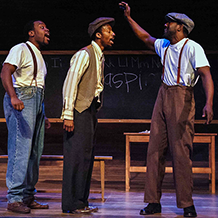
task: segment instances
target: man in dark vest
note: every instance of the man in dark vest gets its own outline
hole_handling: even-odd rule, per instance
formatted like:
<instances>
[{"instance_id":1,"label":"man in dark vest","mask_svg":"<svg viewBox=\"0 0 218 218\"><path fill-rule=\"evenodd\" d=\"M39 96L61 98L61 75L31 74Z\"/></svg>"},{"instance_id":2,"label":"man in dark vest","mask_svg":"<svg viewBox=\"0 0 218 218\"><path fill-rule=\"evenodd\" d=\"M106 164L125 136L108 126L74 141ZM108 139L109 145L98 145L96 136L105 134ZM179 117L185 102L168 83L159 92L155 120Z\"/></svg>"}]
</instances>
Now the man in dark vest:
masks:
<instances>
[{"instance_id":1,"label":"man in dark vest","mask_svg":"<svg viewBox=\"0 0 218 218\"><path fill-rule=\"evenodd\" d=\"M88 201L90 186L94 157L93 151L95 131L97 122L96 113L100 108L102 104L101 94L103 90L104 82L104 76L103 72L104 62L104 58L103 51L105 47L111 47L114 42L115 34L112 29L114 22L114 18L100 17L89 24L88 32L92 40L91 44L75 53L71 60L69 70L63 86L63 109L61 119L63 119L64 137L64 158L63 177L62 200L62 207L63 213L84 213L97 212L98 208L89 206Z\"/></svg>"}]
</instances>

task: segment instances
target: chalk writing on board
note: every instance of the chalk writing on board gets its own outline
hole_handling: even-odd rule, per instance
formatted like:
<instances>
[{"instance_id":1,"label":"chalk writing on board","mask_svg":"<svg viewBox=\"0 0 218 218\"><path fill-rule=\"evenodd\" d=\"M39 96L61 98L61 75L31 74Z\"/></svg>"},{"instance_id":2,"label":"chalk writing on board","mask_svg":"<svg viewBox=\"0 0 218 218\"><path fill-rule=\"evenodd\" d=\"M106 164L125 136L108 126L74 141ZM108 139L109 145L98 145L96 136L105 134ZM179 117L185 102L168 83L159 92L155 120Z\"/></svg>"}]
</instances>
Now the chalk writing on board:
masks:
<instances>
[{"instance_id":1,"label":"chalk writing on board","mask_svg":"<svg viewBox=\"0 0 218 218\"><path fill-rule=\"evenodd\" d=\"M53 65L52 63L52 68L62 68L62 62L61 58L51 58Z\"/></svg>"},{"instance_id":2,"label":"chalk writing on board","mask_svg":"<svg viewBox=\"0 0 218 218\"><path fill-rule=\"evenodd\" d=\"M130 93L133 90L137 90L137 89L141 91L145 89L148 90L148 88L154 86L155 80L159 80L160 76L160 70L162 67L160 60L157 56L150 56L146 58L141 56L119 56L113 57L107 56L105 63L105 86L112 88L118 89L125 86L126 93Z\"/></svg>"},{"instance_id":3,"label":"chalk writing on board","mask_svg":"<svg viewBox=\"0 0 218 218\"><path fill-rule=\"evenodd\" d=\"M142 55L128 54L126 55L105 55L105 67L104 76L105 74L104 106L100 112L101 114L101 118L145 118L146 113L146 118L150 119L156 97L161 81L161 71L162 67L160 59L157 55ZM72 55L44 55L44 59L46 63L48 72L46 79L46 94L45 103L47 108L46 111L48 117L60 117L62 105L62 89L65 78L69 68ZM217 54L208 56L211 67L211 71L214 82L214 119L218 119L218 98L218 76L217 72L218 64L218 55ZM202 119L202 110L205 104L205 93L200 80L195 87L196 111L196 119ZM3 99L5 91L0 81L0 117L4 117L3 108ZM0 55L0 70L3 63L7 55Z\"/></svg>"},{"instance_id":4,"label":"chalk writing on board","mask_svg":"<svg viewBox=\"0 0 218 218\"><path fill-rule=\"evenodd\" d=\"M157 57L152 57L148 59L130 56L122 57L123 56L119 57L119 56L116 58L106 58L105 65L105 67L112 68L118 67L121 68L134 68L138 69L145 68L161 68L161 64L159 58Z\"/></svg>"},{"instance_id":5,"label":"chalk writing on board","mask_svg":"<svg viewBox=\"0 0 218 218\"><path fill-rule=\"evenodd\" d=\"M117 89L124 85L126 88L126 92L129 93L130 91L130 87L131 85L136 86L138 86L139 90L143 90L143 88L148 86L149 84L152 85L152 81L154 81L154 77L157 76L153 73L150 73L142 82L142 74L140 73L139 73L124 72L115 74L111 73L108 73L105 77L105 85L111 87L111 88L114 87Z\"/></svg>"},{"instance_id":6,"label":"chalk writing on board","mask_svg":"<svg viewBox=\"0 0 218 218\"><path fill-rule=\"evenodd\" d=\"M58 57L51 57L49 60L47 59L46 58L45 63L48 70L50 67L53 68L62 68L63 66L62 62L62 58Z\"/></svg>"}]
</instances>

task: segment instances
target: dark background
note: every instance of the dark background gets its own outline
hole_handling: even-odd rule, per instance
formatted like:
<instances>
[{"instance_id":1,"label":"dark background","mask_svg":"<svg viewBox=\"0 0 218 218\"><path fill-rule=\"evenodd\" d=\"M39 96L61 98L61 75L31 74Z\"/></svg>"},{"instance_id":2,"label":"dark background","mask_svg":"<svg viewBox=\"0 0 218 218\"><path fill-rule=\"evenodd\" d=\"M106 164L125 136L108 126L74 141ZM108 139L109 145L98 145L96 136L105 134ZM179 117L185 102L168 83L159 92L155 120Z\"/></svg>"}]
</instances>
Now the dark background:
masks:
<instances>
[{"instance_id":1,"label":"dark background","mask_svg":"<svg viewBox=\"0 0 218 218\"><path fill-rule=\"evenodd\" d=\"M98 118L105 119L151 119L153 108L161 81L162 66L158 56L149 54L147 55L136 54L138 55L130 54L126 55L122 54L117 55L105 55L105 82L103 107L101 109L98 113ZM48 118L60 118L62 107L62 89L72 55L44 55L48 73L46 78L45 101L45 110ZM215 88L214 103L214 120L218 120L218 76L217 72L218 66L218 54L208 54L208 58L211 66L211 72L213 79ZM200 78L195 87L196 115L196 119L202 119L202 111L205 104L205 95ZM4 88L1 83L0 85L0 118L4 118L3 107ZM4 61L6 55L0 55L0 63Z\"/></svg>"},{"instance_id":2,"label":"dark background","mask_svg":"<svg viewBox=\"0 0 218 218\"><path fill-rule=\"evenodd\" d=\"M77 50L91 42L87 32L88 24L98 17L102 16L115 17L116 23L113 29L116 34L116 39L112 50L146 50L143 43L135 37L123 16L122 12L118 6L119 1L115 0L37 0L1 0L0 5L0 25L1 29L0 38L0 50L7 51L13 46L18 43L23 42L23 27L30 19L39 19L44 21L51 32L51 41L49 45L45 50ZM218 82L218 45L217 41L218 37L218 13L217 0L181 0L183 1L155 0L150 1L144 0L129 0L128 2L131 7L131 15L139 24L153 36L158 38L162 36L165 21L164 16L169 12L178 12L187 14L195 23L195 27L190 36L190 38L201 44L208 54L210 53L211 72L215 83L215 114L218 106L217 100L218 92L217 86ZM115 84L112 84L113 90L109 85L105 84L105 103L106 109L103 107L99 115L101 117L124 118L119 115L128 115L128 118L150 118L160 80L161 68L156 67L154 73L151 68L138 69L133 71L139 73L145 73L145 77L141 78L144 82L143 91L139 91L137 82L131 83L130 92L127 93L125 84L118 89L114 88ZM125 139L122 132L139 132L150 128L150 124L117 124L99 123L96 151L96 155L112 155L116 158L120 158L124 159L125 149ZM48 64L48 74L46 83L47 91L46 99L48 107L53 109L48 111L48 117L59 117L61 108L61 89L63 81L67 72L70 56L63 58L63 67L60 69L52 69L51 57L45 57ZM62 123L52 125L51 129L46 132L45 145L44 154L62 154ZM197 118L201 120L201 112L205 100L200 80L196 87ZM6 154L7 127L5 123L1 123L0 128L0 154ZM217 132L217 125L196 125L196 132ZM106 75L109 73L123 73L128 71L124 68L116 68L105 68ZM195 155L202 155L207 154L207 148L205 145L206 150L199 150ZM155 81L148 79L150 74L155 73ZM139 147L137 155L138 160L140 155L145 155ZM116 106L119 103L124 104L126 110L123 114L124 108ZM135 112L134 106L136 102L139 106L139 111ZM4 88L0 85L0 93L3 98ZM147 109L149 113L140 113L142 108ZM113 104L114 108L110 108L110 99ZM123 94L129 102L123 101ZM108 55L106 59L107 63L110 57ZM0 109L2 118L3 116L2 109ZM114 112L108 114L108 110ZM131 111L130 104L134 111Z\"/></svg>"},{"instance_id":3,"label":"dark background","mask_svg":"<svg viewBox=\"0 0 218 218\"><path fill-rule=\"evenodd\" d=\"M23 41L23 27L25 23L32 19L39 19L44 21L51 32L51 43L44 49L49 51L56 50L77 50L91 42L87 32L88 24L98 17L103 16L114 17L116 21L114 28L116 35L115 44L111 50L146 50L146 48L140 40L136 38L123 16L123 12L119 9L118 0L82 0L78 1L72 0L37 0L1 0L0 9L0 25L1 29L0 40L0 50L4 50L8 51L14 45ZM152 69L150 62L151 56L146 56L140 55L136 57L133 55L117 57L116 55L112 57L115 67L105 67L105 76L110 73L112 74L112 80L114 75L121 74L115 77L115 81L123 81L123 85L118 89L116 87L119 83L108 84L106 79L104 98L105 96L104 106L99 114L99 118L114 118L118 119L127 118L150 119L160 82L161 65ZM196 26L190 35L190 38L201 44L206 51L211 67L211 71L215 85L214 111L218 111L218 76L217 72L218 66L218 45L217 41L218 35L218 13L217 0L206 0L161 1L129 0L128 2L131 8L131 14L134 19L153 36L158 38L162 36L165 21L164 16L169 12L177 12L184 13L194 20ZM69 61L72 55L64 56L50 56L44 56L48 69L48 73L46 81L46 97L45 102L47 106L47 112L48 117L60 117L62 102L61 90L69 65ZM205 102L205 97L202 88L201 81L199 81L196 87L196 119L201 119L202 109ZM130 92L126 91L125 77L124 72L137 74L136 75L142 74L142 90L139 90L138 80L130 84ZM148 62L150 66L137 68L124 67L126 58L130 61L131 57L136 58L140 57L140 62ZM0 84L0 105L2 109L2 100L4 89ZM54 58L61 62L62 67L53 67L54 63ZM4 62L5 54L0 59L0 63ZM106 56L106 63L109 63L110 56ZM119 57L121 61L120 66L116 63ZM3 117L3 110L0 110L0 117ZM216 112L214 119L218 119ZM158 56L154 57L158 62Z\"/></svg>"},{"instance_id":4,"label":"dark background","mask_svg":"<svg viewBox=\"0 0 218 218\"><path fill-rule=\"evenodd\" d=\"M119 9L118 4L121 1L115 0L36 0L1 0L0 5L0 25L1 29L0 40L0 50L8 50L14 45L24 40L22 34L25 23L32 19L39 19L44 21L47 25L51 32L51 43L45 50L77 50L90 42L87 32L88 24L98 17L103 16L115 17L116 23L114 30L117 36L113 49L118 50L145 50L144 45L134 36L127 23L124 19L122 11ZM202 45L205 50L218 50L218 45L217 41L218 35L218 11L217 0L177 0L171 1L167 0L163 1L133 0L128 1L131 8L131 13L133 18L154 37L161 37L163 32L164 16L169 12L179 12L187 14L194 21L196 25L190 37Z\"/></svg>"}]
</instances>

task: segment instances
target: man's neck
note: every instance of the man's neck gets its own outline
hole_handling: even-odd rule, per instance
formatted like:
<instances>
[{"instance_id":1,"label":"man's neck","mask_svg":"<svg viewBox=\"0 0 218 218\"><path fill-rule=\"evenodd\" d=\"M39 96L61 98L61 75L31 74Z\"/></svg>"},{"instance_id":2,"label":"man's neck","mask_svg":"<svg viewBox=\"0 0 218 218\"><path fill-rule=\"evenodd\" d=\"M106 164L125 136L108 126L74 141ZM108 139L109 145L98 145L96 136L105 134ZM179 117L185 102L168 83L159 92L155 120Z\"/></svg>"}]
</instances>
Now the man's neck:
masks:
<instances>
[{"instance_id":1,"label":"man's neck","mask_svg":"<svg viewBox=\"0 0 218 218\"><path fill-rule=\"evenodd\" d=\"M104 46L101 44L99 40L94 40L98 45L102 51L103 53L104 49Z\"/></svg>"},{"instance_id":2,"label":"man's neck","mask_svg":"<svg viewBox=\"0 0 218 218\"><path fill-rule=\"evenodd\" d=\"M179 42L180 41L186 37L183 35L177 35L170 40L170 44L174 45L175 44Z\"/></svg>"},{"instance_id":3,"label":"man's neck","mask_svg":"<svg viewBox=\"0 0 218 218\"><path fill-rule=\"evenodd\" d=\"M37 47L40 52L41 50L41 48L39 44L35 42L37 41L30 39L27 40L29 41Z\"/></svg>"}]
</instances>

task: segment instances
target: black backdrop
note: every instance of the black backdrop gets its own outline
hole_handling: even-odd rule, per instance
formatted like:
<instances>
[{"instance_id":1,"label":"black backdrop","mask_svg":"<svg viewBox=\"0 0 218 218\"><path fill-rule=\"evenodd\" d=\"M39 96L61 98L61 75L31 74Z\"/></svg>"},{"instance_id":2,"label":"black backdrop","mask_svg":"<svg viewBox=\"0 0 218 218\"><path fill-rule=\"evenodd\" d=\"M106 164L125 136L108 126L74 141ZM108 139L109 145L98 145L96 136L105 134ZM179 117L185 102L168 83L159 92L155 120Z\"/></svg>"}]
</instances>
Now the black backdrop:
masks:
<instances>
[{"instance_id":1,"label":"black backdrop","mask_svg":"<svg viewBox=\"0 0 218 218\"><path fill-rule=\"evenodd\" d=\"M89 43L89 38L87 32L88 24L98 17L103 16L107 16L114 17L116 21L114 28L117 37L113 50L145 50L144 46L134 35L123 17L123 13L119 9L118 4L121 0L1 0L0 7L0 26L1 30L0 39L0 50L8 50L14 45L24 40L22 34L24 24L31 19L39 19L45 21L51 32L51 40L50 44L46 50L77 50ZM163 33L164 22L164 16L169 12L179 12L184 13L193 19L196 25L189 37L201 44L205 50L218 50L217 35L218 37L218 5L217 0L166 0L162 1L158 0L127 0L131 8L131 13L133 18L154 37L161 37Z\"/></svg>"},{"instance_id":2,"label":"black backdrop","mask_svg":"<svg viewBox=\"0 0 218 218\"><path fill-rule=\"evenodd\" d=\"M150 119L160 83L161 69L161 64L157 55L145 55L140 54L136 55L125 55L106 55L105 70L105 81L104 102L103 107L98 114L98 118L113 119ZM62 104L62 87L69 65L71 55L44 55L44 56L48 70L48 74L46 80L45 105L47 118L59 118L61 114ZM217 72L218 66L218 54L208 54L209 61L211 65L211 71L215 86L214 109L214 119L218 119L218 114L216 113L218 110L218 76ZM195 87L196 111L196 119L202 119L202 110L205 103L205 96L200 79ZM0 88L0 117L4 117L2 106L2 101L4 93L4 90L1 83ZM0 63L2 63L6 55L0 55Z\"/></svg>"},{"instance_id":3,"label":"black backdrop","mask_svg":"<svg viewBox=\"0 0 218 218\"><path fill-rule=\"evenodd\" d=\"M85 46L91 42L87 33L88 24L98 17L103 16L115 17L116 22L114 28L116 35L116 39L112 50L146 50L142 42L137 39L126 22L121 11L118 6L119 0L15 0L1 0L0 9L0 25L1 29L0 40L0 50L4 50L8 51L14 45L23 41L23 27L26 22L32 19L39 19L44 21L47 25L51 32L51 41L49 45L45 50L77 50ZM139 118L150 119L154 103L160 83L160 77L161 69L158 57L153 55L106 55L104 105L99 114L99 118ZM215 92L214 105L215 119L218 119L217 111L218 103L218 80L217 76L218 64L218 45L217 41L218 31L218 7L217 0L169 0L161 1L129 0L128 2L131 7L131 14L134 19L154 37L161 37L163 33L164 22L164 16L169 12L176 12L185 13L195 21L195 29L190 33L190 38L201 44L205 50L214 54L208 54L213 78L215 85ZM72 55L44 55L48 68L48 74L46 82L46 112L48 117L60 117L62 101L61 92L64 79L69 66L69 61ZM200 80L195 88L196 104L196 118L201 120L201 114L205 99ZM0 117L3 117L2 100L5 91L0 83ZM1 54L0 63L4 60L5 56Z\"/></svg>"}]
</instances>

